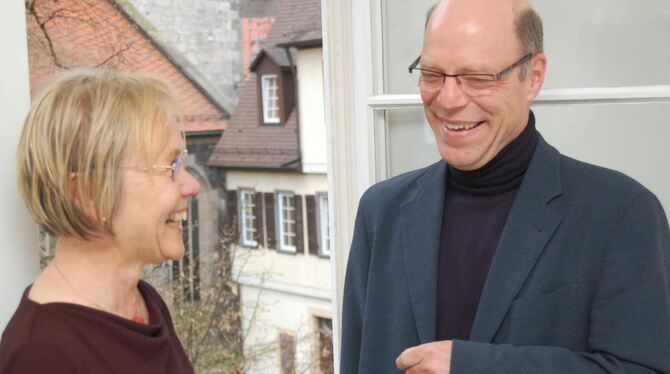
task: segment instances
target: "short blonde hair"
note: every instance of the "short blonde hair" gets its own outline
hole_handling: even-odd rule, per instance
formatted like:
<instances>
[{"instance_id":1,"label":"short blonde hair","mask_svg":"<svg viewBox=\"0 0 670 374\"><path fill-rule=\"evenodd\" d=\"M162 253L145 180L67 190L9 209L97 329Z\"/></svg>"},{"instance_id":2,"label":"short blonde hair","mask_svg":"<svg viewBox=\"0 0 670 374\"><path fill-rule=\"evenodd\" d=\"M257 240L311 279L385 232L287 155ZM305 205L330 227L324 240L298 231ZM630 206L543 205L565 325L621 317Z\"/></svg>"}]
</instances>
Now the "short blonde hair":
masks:
<instances>
[{"instance_id":1,"label":"short blonde hair","mask_svg":"<svg viewBox=\"0 0 670 374\"><path fill-rule=\"evenodd\" d=\"M130 155L138 153L147 165L167 143L170 127L177 126L178 100L173 90L165 83L157 79L139 75L105 70L76 69L62 74L46 85L36 97L25 122L18 148L18 178L20 191L29 211L41 227L51 235L76 236L86 239L104 232L113 234L111 219L115 213L120 193L120 168ZM72 183L73 175L77 183Z\"/></svg>"}]
</instances>

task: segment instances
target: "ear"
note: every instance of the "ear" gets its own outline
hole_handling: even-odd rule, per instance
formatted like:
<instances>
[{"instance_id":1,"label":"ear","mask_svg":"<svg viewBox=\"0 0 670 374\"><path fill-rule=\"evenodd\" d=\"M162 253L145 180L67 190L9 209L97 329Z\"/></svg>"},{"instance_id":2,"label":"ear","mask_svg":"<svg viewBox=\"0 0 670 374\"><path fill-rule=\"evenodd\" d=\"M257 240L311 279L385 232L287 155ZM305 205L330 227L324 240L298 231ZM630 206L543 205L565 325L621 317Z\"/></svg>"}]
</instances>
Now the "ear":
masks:
<instances>
[{"instance_id":1,"label":"ear","mask_svg":"<svg viewBox=\"0 0 670 374\"><path fill-rule=\"evenodd\" d=\"M545 77L547 66L547 59L545 53L537 53L531 60L531 68L528 77L530 81L530 87L527 98L529 102L532 102L538 95L543 85Z\"/></svg>"}]
</instances>

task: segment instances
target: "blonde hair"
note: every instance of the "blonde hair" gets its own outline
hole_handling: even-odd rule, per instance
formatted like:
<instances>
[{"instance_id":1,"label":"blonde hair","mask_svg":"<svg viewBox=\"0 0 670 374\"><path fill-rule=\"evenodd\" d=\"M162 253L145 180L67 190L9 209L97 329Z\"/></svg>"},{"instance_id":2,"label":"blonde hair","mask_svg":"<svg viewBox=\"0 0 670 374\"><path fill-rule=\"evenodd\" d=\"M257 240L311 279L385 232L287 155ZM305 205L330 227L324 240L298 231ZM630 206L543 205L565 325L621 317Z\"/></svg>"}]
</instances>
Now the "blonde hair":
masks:
<instances>
[{"instance_id":1,"label":"blonde hair","mask_svg":"<svg viewBox=\"0 0 670 374\"><path fill-rule=\"evenodd\" d=\"M36 97L25 122L18 148L18 171L19 189L29 211L41 227L51 235L76 236L87 239L105 232L113 234L112 221L120 194L120 168L129 156L138 153L147 165L167 143L169 127L177 126L178 103L175 93L167 84L157 79L139 75L105 70L76 69L60 75L46 85Z\"/></svg>"}]
</instances>

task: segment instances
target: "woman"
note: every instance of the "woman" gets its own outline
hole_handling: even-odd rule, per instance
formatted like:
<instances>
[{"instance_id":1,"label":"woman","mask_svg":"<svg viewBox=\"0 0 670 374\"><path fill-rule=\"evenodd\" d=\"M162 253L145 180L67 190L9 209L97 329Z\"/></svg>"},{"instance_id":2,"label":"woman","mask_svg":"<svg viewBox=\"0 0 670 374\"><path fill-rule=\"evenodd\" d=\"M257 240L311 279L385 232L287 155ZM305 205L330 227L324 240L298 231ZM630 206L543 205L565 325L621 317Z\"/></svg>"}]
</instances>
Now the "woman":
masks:
<instances>
[{"instance_id":1,"label":"woman","mask_svg":"<svg viewBox=\"0 0 670 374\"><path fill-rule=\"evenodd\" d=\"M54 258L25 292L18 308L5 330L0 343L0 373L192 373L193 369L177 337L167 308L155 289L139 279L144 265L178 259L184 254L181 221L186 219L187 200L199 192L199 183L183 169L185 142L176 119L177 100L171 89L160 81L142 76L104 71L76 70L56 78L36 97L25 124L18 149L18 168L20 189L28 209L40 226L57 239Z\"/></svg>"}]
</instances>

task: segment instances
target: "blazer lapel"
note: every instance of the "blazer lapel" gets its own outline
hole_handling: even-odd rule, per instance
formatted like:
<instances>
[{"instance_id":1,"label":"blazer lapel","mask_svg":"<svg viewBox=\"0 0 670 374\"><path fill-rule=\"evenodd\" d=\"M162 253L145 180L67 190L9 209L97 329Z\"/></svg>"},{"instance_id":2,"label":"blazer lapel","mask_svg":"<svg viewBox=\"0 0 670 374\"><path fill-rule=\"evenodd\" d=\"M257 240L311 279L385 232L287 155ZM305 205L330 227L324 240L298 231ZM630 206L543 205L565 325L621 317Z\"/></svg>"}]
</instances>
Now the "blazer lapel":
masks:
<instances>
[{"instance_id":1,"label":"blazer lapel","mask_svg":"<svg viewBox=\"0 0 670 374\"><path fill-rule=\"evenodd\" d=\"M415 322L421 344L435 340L437 276L437 267L442 216L447 174L447 165L441 160L429 168L427 172L417 181L415 190L400 207L401 214L403 255L405 270Z\"/></svg>"},{"instance_id":2,"label":"blazer lapel","mask_svg":"<svg viewBox=\"0 0 670 374\"><path fill-rule=\"evenodd\" d=\"M489 342L494 338L512 302L522 287L530 272L554 232L560 223L562 216L547 203L561 193L560 180L560 154L540 137L535 152L518 193L503 231L481 296L470 339L474 341Z\"/></svg>"}]
</instances>

